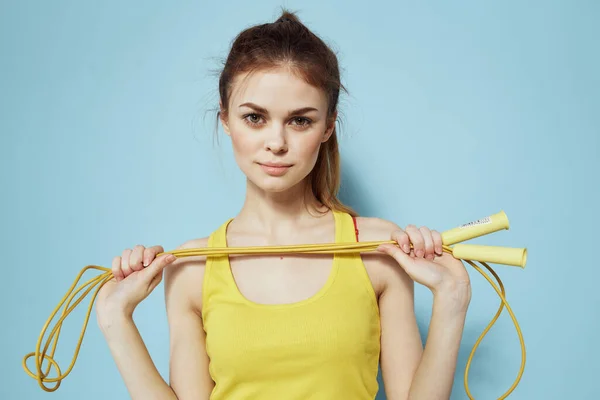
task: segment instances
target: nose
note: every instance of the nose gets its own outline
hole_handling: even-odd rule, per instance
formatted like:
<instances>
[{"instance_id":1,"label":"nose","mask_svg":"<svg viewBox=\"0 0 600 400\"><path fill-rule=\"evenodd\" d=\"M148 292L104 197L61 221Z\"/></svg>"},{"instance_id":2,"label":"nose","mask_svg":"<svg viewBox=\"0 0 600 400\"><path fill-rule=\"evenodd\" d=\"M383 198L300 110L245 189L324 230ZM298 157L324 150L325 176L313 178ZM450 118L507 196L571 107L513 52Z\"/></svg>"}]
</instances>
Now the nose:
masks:
<instances>
[{"instance_id":1,"label":"nose","mask_svg":"<svg viewBox=\"0 0 600 400\"><path fill-rule=\"evenodd\" d=\"M265 149L274 153L279 153L288 151L288 145L287 141L285 128L282 126L274 126L266 132L265 145Z\"/></svg>"}]
</instances>

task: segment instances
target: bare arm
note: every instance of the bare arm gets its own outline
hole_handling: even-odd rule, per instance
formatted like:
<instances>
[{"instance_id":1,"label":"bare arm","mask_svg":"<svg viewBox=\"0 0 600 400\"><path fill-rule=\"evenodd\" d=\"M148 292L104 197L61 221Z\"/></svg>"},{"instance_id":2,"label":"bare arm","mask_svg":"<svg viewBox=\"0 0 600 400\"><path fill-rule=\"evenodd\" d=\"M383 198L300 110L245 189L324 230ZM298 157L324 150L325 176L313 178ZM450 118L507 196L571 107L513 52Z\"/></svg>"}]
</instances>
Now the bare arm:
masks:
<instances>
[{"instance_id":1,"label":"bare arm","mask_svg":"<svg viewBox=\"0 0 600 400\"><path fill-rule=\"evenodd\" d=\"M386 395L389 400L407 400L413 379L423 355L423 347L414 311L414 282L397 264L392 258L385 255L373 255L375 265L384 277L384 287L379 299L379 305L381 322L381 366ZM386 236L389 237L389 230Z\"/></svg>"},{"instance_id":2,"label":"bare arm","mask_svg":"<svg viewBox=\"0 0 600 400\"><path fill-rule=\"evenodd\" d=\"M371 255L371 265L379 272L384 282L379 301L382 331L381 336L381 364L387 398L391 400L430 400L449 399L453 384L458 354L466 316L465 298L462 291L451 288L434 292L433 310L425 350L420 337L414 311L414 281L394 258L383 255ZM363 240L388 240L390 233L399 229L396 225L388 221L374 219L369 224L370 237ZM445 252L439 259L453 257Z\"/></svg>"},{"instance_id":3,"label":"bare arm","mask_svg":"<svg viewBox=\"0 0 600 400\"><path fill-rule=\"evenodd\" d=\"M413 283L403 270L396 265L393 278L389 280L387 286L380 297L380 308L382 331L382 369L387 397L391 400L421 399L449 399L453 384L458 354L467 310L451 307L451 302L441 294L434 295L433 310L424 352L414 314Z\"/></svg>"},{"instance_id":4,"label":"bare arm","mask_svg":"<svg viewBox=\"0 0 600 400\"><path fill-rule=\"evenodd\" d=\"M180 400L192 399L197 400L209 399L214 384L208 370L209 362L205 347L205 335L201 315L202 284L204 275L205 257L190 257L189 261L181 260L181 265L166 269L165 284L165 294L170 334L170 384ZM186 243L183 248L207 247L207 238Z\"/></svg>"},{"instance_id":5,"label":"bare arm","mask_svg":"<svg viewBox=\"0 0 600 400\"><path fill-rule=\"evenodd\" d=\"M430 322L429 331L424 353L411 384L409 399L449 399L451 394L459 349L464 327L466 311L459 311L450 306L450 302L441 295L435 295L434 300L432 317Z\"/></svg>"},{"instance_id":6,"label":"bare arm","mask_svg":"<svg viewBox=\"0 0 600 400\"><path fill-rule=\"evenodd\" d=\"M152 360L130 313L119 310L104 310L98 317L99 325L106 339L113 357L132 399L180 400L195 399L208 399L212 388L208 370L207 357L204 348L204 333L198 307L202 307L198 300L201 296L201 282L203 278L204 260L191 258L177 260L165 269L165 293L170 331L171 362L170 360L172 386L168 384L161 376ZM178 248L202 247L206 246L206 239L187 242Z\"/></svg>"},{"instance_id":7,"label":"bare arm","mask_svg":"<svg viewBox=\"0 0 600 400\"><path fill-rule=\"evenodd\" d=\"M100 325L114 359L132 399L174 400L178 398L173 391L160 375L154 364L131 316L123 315L116 315L109 321L103 321Z\"/></svg>"}]
</instances>

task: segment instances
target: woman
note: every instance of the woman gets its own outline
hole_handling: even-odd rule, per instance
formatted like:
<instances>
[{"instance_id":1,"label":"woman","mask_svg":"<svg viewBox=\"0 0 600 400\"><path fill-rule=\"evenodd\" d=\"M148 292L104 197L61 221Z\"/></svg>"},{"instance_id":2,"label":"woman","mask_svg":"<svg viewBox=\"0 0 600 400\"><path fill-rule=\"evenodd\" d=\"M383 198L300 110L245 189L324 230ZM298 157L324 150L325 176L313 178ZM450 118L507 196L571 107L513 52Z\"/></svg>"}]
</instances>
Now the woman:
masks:
<instances>
[{"instance_id":1,"label":"woman","mask_svg":"<svg viewBox=\"0 0 600 400\"><path fill-rule=\"evenodd\" d=\"M101 289L97 304L97 319L132 399L373 399L378 391L377 372L380 361L388 399L442 399L450 396L464 322L471 295L469 277L461 261L443 252L440 232L410 224L404 229L383 219L358 217L336 198L340 180L338 147L335 126L341 81L335 53L301 23L295 15L285 11L276 22L248 28L234 42L219 80L220 106L219 119L233 145L236 161L247 177L247 194L241 211L206 238L191 240L181 245L180 249L213 246L254 246L361 241L395 240L399 246L383 245L375 253L344 255L316 255L193 257L176 260L171 256L155 256L164 250L161 246L129 248L113 261L112 268L115 278ZM161 281L165 270L165 294L170 333L170 383L166 383L157 370L131 317L135 308ZM433 313L424 351L414 315L414 281L428 287L434 294Z\"/></svg>"}]
</instances>

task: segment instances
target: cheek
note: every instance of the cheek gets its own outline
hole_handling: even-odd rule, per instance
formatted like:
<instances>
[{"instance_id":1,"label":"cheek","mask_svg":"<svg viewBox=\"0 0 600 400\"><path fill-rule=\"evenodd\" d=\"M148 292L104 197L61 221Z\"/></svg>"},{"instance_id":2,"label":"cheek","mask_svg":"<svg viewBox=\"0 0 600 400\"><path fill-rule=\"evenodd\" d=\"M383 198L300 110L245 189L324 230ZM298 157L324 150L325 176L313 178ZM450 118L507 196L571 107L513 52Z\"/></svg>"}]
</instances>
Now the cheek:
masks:
<instances>
[{"instance_id":1,"label":"cheek","mask_svg":"<svg viewBox=\"0 0 600 400\"><path fill-rule=\"evenodd\" d=\"M316 162L321 144L321 135L317 134L306 137L302 137L294 147L296 148L300 159L305 160L312 165Z\"/></svg>"},{"instance_id":2,"label":"cheek","mask_svg":"<svg viewBox=\"0 0 600 400\"><path fill-rule=\"evenodd\" d=\"M256 152L256 149L261 147L261 144L259 140L258 135L253 135L252 132L247 131L249 128L241 126L232 126L230 130L230 137L235 154L241 155L252 154Z\"/></svg>"}]
</instances>

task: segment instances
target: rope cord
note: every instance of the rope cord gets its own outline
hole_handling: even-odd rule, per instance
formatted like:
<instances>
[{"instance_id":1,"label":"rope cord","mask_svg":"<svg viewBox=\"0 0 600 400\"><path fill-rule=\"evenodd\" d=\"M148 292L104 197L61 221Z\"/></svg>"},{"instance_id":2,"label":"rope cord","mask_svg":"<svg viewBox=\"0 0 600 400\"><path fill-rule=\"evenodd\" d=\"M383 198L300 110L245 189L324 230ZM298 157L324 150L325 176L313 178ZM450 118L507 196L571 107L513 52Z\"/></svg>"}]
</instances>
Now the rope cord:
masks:
<instances>
[{"instance_id":1,"label":"rope cord","mask_svg":"<svg viewBox=\"0 0 600 400\"><path fill-rule=\"evenodd\" d=\"M63 298L51 314L44 326L38 338L35 351L24 356L22 365L26 373L38 382L39 386L46 392L52 392L58 389L63 379L67 377L73 368L81 347L94 302L99 291L104 284L114 278L111 269L94 265L88 265L82 269ZM241 254L274 254L295 253L318 254L343 254L374 251L382 244L390 244L397 245L397 241L382 241L296 245L206 248L181 249L159 253L156 257L165 254L172 254L179 258L193 256L215 256ZM520 327L514 314L506 299L505 289L501 280L494 270L485 262L479 261L493 276L498 283L498 287L487 274L470 260L464 260L479 272L489 283L501 299L499 308L495 315L475 343L466 364L464 378L464 385L469 399L474 399L470 391L468 383L468 376L472 360L481 341L498 319L505 306L516 328L521 348L521 365L516 378L511 387L497 399L503 400L513 392L521 379L524 370L526 358L526 351L523 337ZM71 312L94 289L71 363L63 374L54 357L62 324ZM76 289L76 286L86 271L91 269L98 270L101 274L87 281ZM50 332L42 350L42 342L51 323L62 307L63 309L60 317ZM31 371L26 364L30 357L35 357L35 372ZM443 244L443 251L452 254L452 247ZM56 369L56 377L48 377L52 367ZM44 360L48 363L46 370L42 372ZM76 295L83 291L83 293L74 301Z\"/></svg>"}]
</instances>

